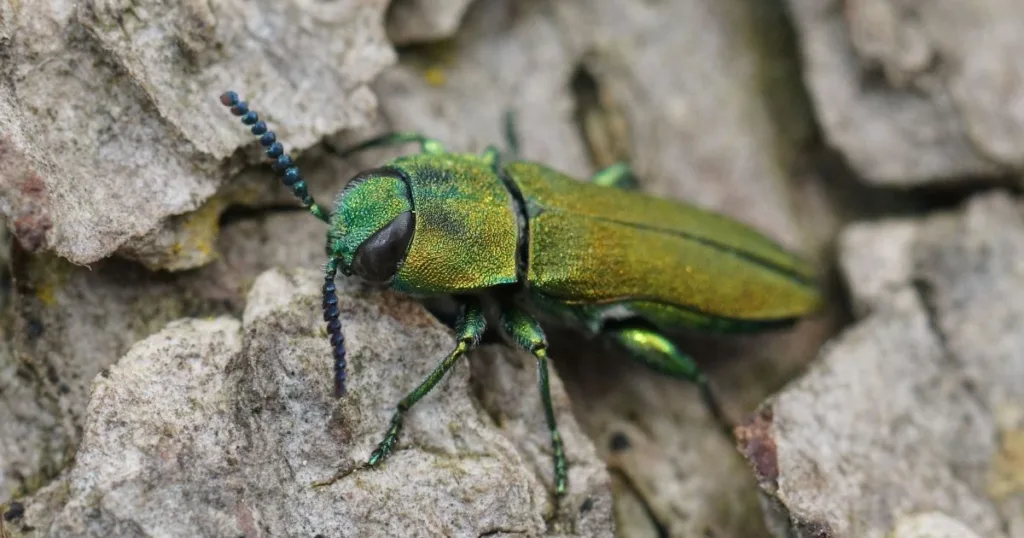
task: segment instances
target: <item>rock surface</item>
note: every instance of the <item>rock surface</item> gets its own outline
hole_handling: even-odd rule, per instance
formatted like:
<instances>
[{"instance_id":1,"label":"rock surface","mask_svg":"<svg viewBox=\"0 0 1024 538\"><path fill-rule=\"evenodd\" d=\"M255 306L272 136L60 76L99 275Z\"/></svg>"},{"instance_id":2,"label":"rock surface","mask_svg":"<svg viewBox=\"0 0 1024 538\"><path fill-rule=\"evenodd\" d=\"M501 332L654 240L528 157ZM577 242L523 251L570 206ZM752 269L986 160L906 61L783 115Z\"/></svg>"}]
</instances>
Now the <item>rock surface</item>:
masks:
<instances>
[{"instance_id":1,"label":"rock surface","mask_svg":"<svg viewBox=\"0 0 1024 538\"><path fill-rule=\"evenodd\" d=\"M902 518L897 522L892 534L892 538L979 538L979 536L966 527L960 522L941 513L929 512Z\"/></svg>"},{"instance_id":2,"label":"rock surface","mask_svg":"<svg viewBox=\"0 0 1024 538\"><path fill-rule=\"evenodd\" d=\"M343 315L351 360L350 394L338 403L330 395L329 348L320 333L318 273L306 270L290 274L270 270L256 279L241 322L227 317L178 321L133 346L127 355L97 377L77 458L58 486L66 491L64 504L53 506L54 496L42 493L40 505L27 499L24 516L9 526L13 536L249 536L542 535L611 536L611 502L605 470L571 416L566 395L558 382L553 385L557 412L571 464L569 494L557 511L548 492L551 478L547 434L538 397L521 396L523 383L532 388L532 357L491 349L473 359L473 368L465 361L409 415L397 450L379 471L357 468L379 440L395 403L427 373L451 345L451 333L413 303L355 286L342 286ZM311 483L329 478L338 470L353 471L330 485L312 488Z\"/></svg>"},{"instance_id":3,"label":"rock surface","mask_svg":"<svg viewBox=\"0 0 1024 538\"><path fill-rule=\"evenodd\" d=\"M393 0L388 9L386 27L389 40L397 45L441 40L452 36L458 28L462 19L472 0Z\"/></svg>"},{"instance_id":4,"label":"rock surface","mask_svg":"<svg viewBox=\"0 0 1024 538\"><path fill-rule=\"evenodd\" d=\"M36 489L63 467L80 439L93 378L120 358L137 341L162 329L167 322L183 317L198 317L241 314L247 292L256 276L271 266L316 267L322 263L324 225L301 212L287 212L258 218L239 219L225 224L217 240L218 260L201 270L174 274L155 275L134 264L116 260L107 260L84 269L50 255L31 255L16 248L14 268L15 288L8 354L0 354L0 388L0 405L23 410L12 414L11 427L0 430L0 443L19 449L0 452L0 498L7 499L13 492Z\"/></svg>"},{"instance_id":5,"label":"rock surface","mask_svg":"<svg viewBox=\"0 0 1024 538\"><path fill-rule=\"evenodd\" d=\"M787 0L801 41L805 78L825 136L864 178L877 184L906 186L947 181L961 181L966 176L990 179L1024 169L1024 86L1015 82L1024 77L1024 58L1018 53L1024 46L1024 4L1011 0L989 0L936 6L926 1L895 2L888 0Z\"/></svg>"},{"instance_id":6,"label":"rock surface","mask_svg":"<svg viewBox=\"0 0 1024 538\"><path fill-rule=\"evenodd\" d=\"M1024 288L1024 218L1020 205L1001 192L974 197L959 212L939 214L917 221L905 220L853 227L842 236L840 257L855 303L864 318L829 345L810 372L770 401L742 430L743 448L760 481L770 522L778 536L879 537L913 535L908 520L921 513L936 512L982 537L1016 537L1024 534L1024 492L1019 440L1024 422L1024 391L1018 381L1024 373L1023 303L1013 298Z\"/></svg>"},{"instance_id":7,"label":"rock surface","mask_svg":"<svg viewBox=\"0 0 1024 538\"><path fill-rule=\"evenodd\" d=\"M337 405L326 396L329 373L316 316L315 275L273 271L256 280L266 269L322 264L323 226L299 211L266 211L295 204L265 169L248 169L227 183L222 178L258 153L235 151L250 138L212 99L229 83L250 98L291 148L304 149L303 169L318 200L326 202L351 175L409 147L340 160L312 146L325 134L340 146L384 128L423 130L460 152L502 143L502 113L516 112L523 155L583 178L622 157L636 164L640 189L723 211L806 253L827 245L838 221L814 186L840 180L793 181L814 129L787 41L785 15L774 2L455 1L423 11L419 0L394 2L386 23L379 2L233 4L79 3L75 8L0 3L0 25L12 58L0 97L0 204L23 248L14 248L12 321L0 362L0 449L0 499L35 492L2 532L38 535L178 532L204 525L228 533L314 534L383 523L382 532L420 528L456 535L609 535L634 536L913 536L924 532L1024 537L1024 417L1019 303L1024 230L1017 204L999 193L978 196L962 211L856 225L841 237L842 270L859 322L825 350L809 373L766 404L741 432L755 478L716 430L692 388L627 362L615 350L551 330L560 420L569 437L574 493L557 514L546 494L551 467L530 357L485 346L412 415L401 449L383 471L355 473L325 489L308 485L364 458L382 431L390 408L444 352L450 335L412 303L347 285L356 396ZM1024 164L1020 79L1019 6L1009 1L936 8L874 0L816 3L789 0L812 101L827 139L870 183L886 186L1014 177ZM787 334L720 341L686 335L680 342L706 366L732 417L741 417L803 368L836 322L828 312ZM395 43L442 42L405 48L399 65L376 77L395 58L383 27ZM420 494L445 497L443 512L417 507ZM215 489L204 481L212 473L232 487ZM388 126L373 121L378 100ZM101 259L113 253L141 262Z\"/></svg>"},{"instance_id":8,"label":"rock surface","mask_svg":"<svg viewBox=\"0 0 1024 538\"><path fill-rule=\"evenodd\" d=\"M326 134L371 123L377 103L367 84L395 59L381 22L387 1L315 3L289 1L231 2L42 2L0 2L0 33L5 41L4 84L0 91L0 206L20 242L30 250L51 250L77 264L92 263L118 251L154 267L180 269L210 262L213 250L188 247L210 235L209 226L197 226L191 233L172 223L167 238L159 231L168 219L201 208L227 176L222 161L252 139L223 109L216 97L228 86L259 99L261 113L294 148L308 148Z\"/></svg>"}]
</instances>

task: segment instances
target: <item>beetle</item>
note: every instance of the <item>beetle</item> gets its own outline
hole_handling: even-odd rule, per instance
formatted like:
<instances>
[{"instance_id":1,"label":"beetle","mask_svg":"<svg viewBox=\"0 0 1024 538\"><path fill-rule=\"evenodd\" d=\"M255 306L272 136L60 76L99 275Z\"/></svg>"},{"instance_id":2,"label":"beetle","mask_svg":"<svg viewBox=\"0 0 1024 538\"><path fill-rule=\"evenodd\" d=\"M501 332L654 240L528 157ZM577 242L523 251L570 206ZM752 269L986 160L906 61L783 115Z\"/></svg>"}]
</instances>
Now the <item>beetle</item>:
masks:
<instances>
[{"instance_id":1,"label":"beetle","mask_svg":"<svg viewBox=\"0 0 1024 538\"><path fill-rule=\"evenodd\" d=\"M459 305L454 348L421 383L399 402L384 436L366 463L376 468L392 453L408 410L433 389L461 357L478 344L487 326L485 307L496 306L505 335L535 358L540 392L553 453L555 495L567 493L567 460L553 410L548 379L548 344L539 320L544 316L581 327L589 335L609 338L632 358L664 374L694 382L715 419L731 431L706 378L691 358L680 350L665 334L680 329L727 333L750 333L787 327L816 310L822 298L811 266L773 241L737 220L681 202L658 198L633 190L631 166L621 162L596 173L588 182L579 181L539 163L519 159L514 131L510 120L506 134L513 158L506 161L494 145L481 154L449 153L441 142L416 132L397 132L375 137L340 153L344 155L370 148L417 142L422 150L358 174L338 193L333 213L314 201L297 167L265 123L233 90L220 95L220 100L258 139L282 181L314 216L328 224L322 307L333 354L335 396L342 397L346 390L346 355L335 284L338 271L417 297L448 296Z\"/></svg>"}]
</instances>

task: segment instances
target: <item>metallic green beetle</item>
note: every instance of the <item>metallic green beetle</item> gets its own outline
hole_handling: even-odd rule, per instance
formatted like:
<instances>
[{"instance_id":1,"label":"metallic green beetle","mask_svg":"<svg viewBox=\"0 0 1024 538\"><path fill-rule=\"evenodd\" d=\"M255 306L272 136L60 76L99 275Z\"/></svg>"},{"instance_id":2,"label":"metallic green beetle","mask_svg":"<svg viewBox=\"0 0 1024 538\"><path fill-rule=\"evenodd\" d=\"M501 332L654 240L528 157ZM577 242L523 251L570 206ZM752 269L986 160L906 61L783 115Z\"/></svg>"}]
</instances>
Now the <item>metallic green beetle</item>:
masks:
<instances>
[{"instance_id":1,"label":"metallic green beetle","mask_svg":"<svg viewBox=\"0 0 1024 538\"><path fill-rule=\"evenodd\" d=\"M345 153L373 147L418 142L423 152L395 159L383 167L359 173L339 194L332 214L313 201L297 168L275 136L239 96L229 90L220 99L260 140L281 178L312 214L328 223L323 309L335 357L335 391L339 397L345 393L345 352L334 280L338 270L419 297L442 295L454 298L460 304L455 347L413 391L400 401L384 437L367 462L371 467L381 464L393 450L406 412L433 388L466 352L478 343L486 327L484 304L497 304L505 334L536 358L541 396L552 443L556 495L567 492L567 464L549 393L547 342L537 316L551 315L618 342L629 356L661 372L697 383L708 406L720 423L727 424L702 372L664 334L679 327L718 332L751 332L784 327L815 310L821 301L812 269L772 241L735 220L685 204L622 189L632 177L629 166L621 163L597 173L589 183L577 181L541 164L521 160L501 161L498 150L491 146L481 155L448 153L439 142L417 133L393 133L364 142ZM508 138L513 155L517 145L510 123Z\"/></svg>"}]
</instances>

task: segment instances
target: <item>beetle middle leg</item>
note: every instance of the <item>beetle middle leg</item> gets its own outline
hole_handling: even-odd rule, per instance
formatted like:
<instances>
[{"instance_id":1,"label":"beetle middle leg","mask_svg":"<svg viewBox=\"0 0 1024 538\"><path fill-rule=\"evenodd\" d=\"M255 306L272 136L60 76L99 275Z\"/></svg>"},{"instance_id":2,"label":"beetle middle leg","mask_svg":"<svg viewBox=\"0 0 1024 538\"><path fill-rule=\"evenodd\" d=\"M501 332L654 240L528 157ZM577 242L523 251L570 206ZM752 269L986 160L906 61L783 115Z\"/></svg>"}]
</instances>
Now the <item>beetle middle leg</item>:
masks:
<instances>
[{"instance_id":1,"label":"beetle middle leg","mask_svg":"<svg viewBox=\"0 0 1024 538\"><path fill-rule=\"evenodd\" d=\"M505 112L505 127L504 132L507 148L507 156L514 160L519 158L519 138L516 129L516 117L514 111L510 109ZM501 152L495 145L489 145L485 150L482 157L487 164L497 173L500 167L501 156Z\"/></svg>"},{"instance_id":2,"label":"beetle middle leg","mask_svg":"<svg viewBox=\"0 0 1024 538\"><path fill-rule=\"evenodd\" d=\"M497 174L500 167L501 156L500 151L495 145L489 145L482 154L482 158L487 165L491 167L494 172Z\"/></svg>"},{"instance_id":3,"label":"beetle middle leg","mask_svg":"<svg viewBox=\"0 0 1024 538\"><path fill-rule=\"evenodd\" d=\"M323 146L327 152L343 158L357 152L369 149L387 147L411 143L420 143L421 152L428 154L441 154L446 152L444 145L438 140L430 138L421 133L410 131L406 132L394 132L386 133L364 141L352 147L344 149L339 149L325 139Z\"/></svg>"},{"instance_id":4,"label":"beetle middle leg","mask_svg":"<svg viewBox=\"0 0 1024 538\"><path fill-rule=\"evenodd\" d=\"M415 389L406 395L399 403L391 419L389 429L370 457L367 464L371 467L379 465L390 455L403 425L404 414L435 387L466 352L475 347L482 337L486 327L486 321L481 303L475 298L464 298L456 326L456 346Z\"/></svg>"},{"instance_id":5,"label":"beetle middle leg","mask_svg":"<svg viewBox=\"0 0 1024 538\"><path fill-rule=\"evenodd\" d=\"M603 186L619 188L630 190L637 188L635 176L631 167L627 162L619 162L597 172L590 178L590 182Z\"/></svg>"},{"instance_id":6,"label":"beetle middle leg","mask_svg":"<svg viewBox=\"0 0 1024 538\"><path fill-rule=\"evenodd\" d=\"M505 140L509 153L513 159L518 159L520 155L520 139L517 127L517 118L514 110L510 109L505 111L504 133Z\"/></svg>"},{"instance_id":7,"label":"beetle middle leg","mask_svg":"<svg viewBox=\"0 0 1024 538\"><path fill-rule=\"evenodd\" d=\"M543 330L534 318L525 312L511 305L503 306L502 321L506 332L521 347L535 356L538 374L538 385L550 434L554 460L555 492L557 496L565 495L567 488L567 462L562 439L557 427L549 386L547 343Z\"/></svg>"},{"instance_id":8,"label":"beetle middle leg","mask_svg":"<svg viewBox=\"0 0 1024 538\"><path fill-rule=\"evenodd\" d=\"M606 327L601 333L609 336L627 351L630 357L660 373L690 381L697 385L704 403L716 421L725 431L730 438L734 437L732 424L725 415L706 378L692 358L680 351L674 343L661 333L641 323L627 322Z\"/></svg>"}]
</instances>

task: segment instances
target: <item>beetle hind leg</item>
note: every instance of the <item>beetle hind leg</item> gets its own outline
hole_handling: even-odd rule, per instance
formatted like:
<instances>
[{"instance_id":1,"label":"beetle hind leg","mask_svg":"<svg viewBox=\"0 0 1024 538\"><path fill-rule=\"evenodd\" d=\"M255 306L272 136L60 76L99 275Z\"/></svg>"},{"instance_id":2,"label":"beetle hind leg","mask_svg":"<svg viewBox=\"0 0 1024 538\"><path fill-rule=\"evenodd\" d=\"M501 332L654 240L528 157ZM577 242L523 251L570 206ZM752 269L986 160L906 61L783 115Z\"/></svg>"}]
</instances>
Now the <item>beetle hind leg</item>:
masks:
<instances>
[{"instance_id":1,"label":"beetle hind leg","mask_svg":"<svg viewBox=\"0 0 1024 538\"><path fill-rule=\"evenodd\" d=\"M564 495L567 490L567 460L561 435L557 427L550 391L548 368L547 341L539 323L527 313L513 306L504 306L502 314L502 321L505 331L519 346L533 354L536 359L538 383L546 420L550 435L553 455L556 497Z\"/></svg>"},{"instance_id":2,"label":"beetle hind leg","mask_svg":"<svg viewBox=\"0 0 1024 538\"><path fill-rule=\"evenodd\" d=\"M725 415L720 404L711 389L707 377L700 370L692 358L680 351L674 343L658 331L644 325L627 323L622 325L607 327L602 333L610 337L626 350L631 358L660 373L673 377L687 380L697 385L702 399L715 420L725 431L728 437L733 438L733 425Z\"/></svg>"}]
</instances>

